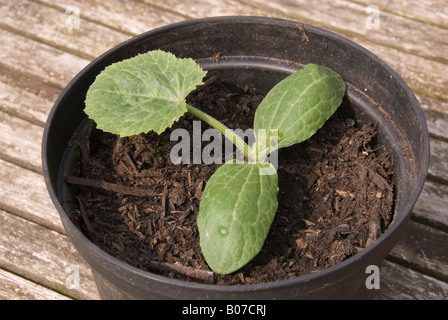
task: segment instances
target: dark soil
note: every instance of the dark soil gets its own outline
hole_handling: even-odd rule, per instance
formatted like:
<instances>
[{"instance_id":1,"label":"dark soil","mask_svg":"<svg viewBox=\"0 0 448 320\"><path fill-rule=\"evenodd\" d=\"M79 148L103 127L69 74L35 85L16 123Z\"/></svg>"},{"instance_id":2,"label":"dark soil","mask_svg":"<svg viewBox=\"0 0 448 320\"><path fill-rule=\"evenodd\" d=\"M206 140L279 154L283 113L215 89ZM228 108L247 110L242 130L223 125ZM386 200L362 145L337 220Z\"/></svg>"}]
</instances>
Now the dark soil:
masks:
<instances>
[{"instance_id":1,"label":"dark soil","mask_svg":"<svg viewBox=\"0 0 448 320\"><path fill-rule=\"evenodd\" d=\"M170 150L178 141L170 141L170 129L159 136L153 133L123 138L94 129L89 136L76 137L81 151L80 161L76 171L67 181L75 185L77 204L77 221L87 236L106 252L138 268L192 281L221 284L261 283L282 280L318 271L334 265L354 255L373 242L386 230L392 219L394 200L393 172L390 155L377 144L377 132L373 123L359 127L339 110L312 138L300 144L281 150L279 154L279 207L262 251L248 264L238 271L226 276L214 275L207 266L200 251L196 219L202 192L207 180L219 165L191 164L174 165L170 160ZM210 114L232 128L246 129L252 126L254 113L263 97L248 89L243 90L213 79L190 95L188 99L189 103ZM192 129L193 116L186 114L173 127ZM202 123L202 131L210 127Z\"/></svg>"}]
</instances>

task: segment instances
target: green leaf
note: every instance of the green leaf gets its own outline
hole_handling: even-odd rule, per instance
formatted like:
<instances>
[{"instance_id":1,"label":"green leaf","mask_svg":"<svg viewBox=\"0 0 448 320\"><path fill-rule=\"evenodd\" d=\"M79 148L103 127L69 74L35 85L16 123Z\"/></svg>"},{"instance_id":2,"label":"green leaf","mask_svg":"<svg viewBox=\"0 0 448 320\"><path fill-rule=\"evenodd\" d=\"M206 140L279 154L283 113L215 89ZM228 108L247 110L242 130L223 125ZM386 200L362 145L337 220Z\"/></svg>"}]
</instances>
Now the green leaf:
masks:
<instances>
[{"instance_id":1,"label":"green leaf","mask_svg":"<svg viewBox=\"0 0 448 320\"><path fill-rule=\"evenodd\" d=\"M237 270L247 263L261 250L277 209L278 176L270 163L262 164L237 163L233 161L222 165L207 182L201 201L197 222L199 231L201 250L210 268L215 272L221 274L227 274ZM273 169L270 175L262 174L265 169Z\"/></svg>"},{"instance_id":2,"label":"green leaf","mask_svg":"<svg viewBox=\"0 0 448 320\"><path fill-rule=\"evenodd\" d=\"M85 113L97 123L97 127L103 130L123 136L128 136L148 132L152 130L158 133L162 132L180 118L187 110L185 99L187 95L199 85L206 73L193 59L179 59L170 53L157 50L148 52L120 62L112 64L99 74L87 92Z\"/></svg>"},{"instance_id":3,"label":"green leaf","mask_svg":"<svg viewBox=\"0 0 448 320\"><path fill-rule=\"evenodd\" d=\"M325 67L313 64L309 64L300 70L279 82L266 96L257 109L255 116L254 125L255 134L257 134L257 130L262 129L268 130L277 129L284 133L284 139L279 141L278 148L286 147L304 141L313 135L337 109L341 103L345 92L345 84L341 77L334 71Z\"/></svg>"}]
</instances>

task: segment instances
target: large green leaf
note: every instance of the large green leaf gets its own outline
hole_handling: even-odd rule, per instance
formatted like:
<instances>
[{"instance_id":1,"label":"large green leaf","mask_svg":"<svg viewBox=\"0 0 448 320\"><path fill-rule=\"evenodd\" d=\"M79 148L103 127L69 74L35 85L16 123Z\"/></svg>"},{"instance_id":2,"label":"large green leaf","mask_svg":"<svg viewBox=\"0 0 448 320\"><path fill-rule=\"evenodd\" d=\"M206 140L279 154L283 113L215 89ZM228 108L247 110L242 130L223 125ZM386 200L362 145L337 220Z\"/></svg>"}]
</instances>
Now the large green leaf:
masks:
<instances>
[{"instance_id":1,"label":"large green leaf","mask_svg":"<svg viewBox=\"0 0 448 320\"><path fill-rule=\"evenodd\" d=\"M187 110L185 99L187 95L199 85L206 73L193 59L178 59L171 53L155 50L111 65L99 74L87 93L85 111L97 124L99 129L124 136L128 136L145 132L154 131L160 133L180 118Z\"/></svg>"},{"instance_id":2,"label":"large green leaf","mask_svg":"<svg viewBox=\"0 0 448 320\"><path fill-rule=\"evenodd\" d=\"M221 274L227 274L239 269L247 263L261 250L277 209L278 178L274 168L274 174L264 175L262 170L271 169L272 164L255 164L230 162L221 166L208 181L202 197L197 221L200 237L200 245L204 256L210 268L215 272Z\"/></svg>"},{"instance_id":3,"label":"large green leaf","mask_svg":"<svg viewBox=\"0 0 448 320\"><path fill-rule=\"evenodd\" d=\"M254 125L255 135L259 129L270 130L278 130L283 133L283 138L278 144L278 148L283 148L304 141L313 135L337 109L341 103L345 92L345 84L341 77L334 71L328 68L314 64L308 64L305 67L281 81L269 92L256 110Z\"/></svg>"}]
</instances>

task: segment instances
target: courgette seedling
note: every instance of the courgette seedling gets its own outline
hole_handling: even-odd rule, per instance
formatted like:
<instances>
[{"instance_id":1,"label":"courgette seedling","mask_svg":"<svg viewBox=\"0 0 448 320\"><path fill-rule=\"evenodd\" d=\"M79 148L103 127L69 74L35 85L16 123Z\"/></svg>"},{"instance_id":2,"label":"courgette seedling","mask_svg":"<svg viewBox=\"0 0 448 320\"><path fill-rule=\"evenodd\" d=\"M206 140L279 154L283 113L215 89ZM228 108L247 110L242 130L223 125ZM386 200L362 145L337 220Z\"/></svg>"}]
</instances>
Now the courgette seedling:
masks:
<instances>
[{"instance_id":1,"label":"courgette seedling","mask_svg":"<svg viewBox=\"0 0 448 320\"><path fill-rule=\"evenodd\" d=\"M201 199L197 222L202 253L210 268L216 273L227 274L237 270L249 262L261 250L277 210L278 175L274 166L267 160L267 156L275 150L299 143L312 136L338 108L345 93L345 83L337 73L328 68L314 64L309 64L284 79L271 89L256 110L253 127L256 141L250 146L238 135L214 118L186 103L186 96L202 83L206 73L192 58L181 59L168 52L155 50L112 64L99 74L87 92L85 113L96 122L98 128L124 137L154 131L159 134L163 132L188 111L220 131L244 153L246 161L229 161L220 166L207 182Z\"/></svg>"}]
</instances>

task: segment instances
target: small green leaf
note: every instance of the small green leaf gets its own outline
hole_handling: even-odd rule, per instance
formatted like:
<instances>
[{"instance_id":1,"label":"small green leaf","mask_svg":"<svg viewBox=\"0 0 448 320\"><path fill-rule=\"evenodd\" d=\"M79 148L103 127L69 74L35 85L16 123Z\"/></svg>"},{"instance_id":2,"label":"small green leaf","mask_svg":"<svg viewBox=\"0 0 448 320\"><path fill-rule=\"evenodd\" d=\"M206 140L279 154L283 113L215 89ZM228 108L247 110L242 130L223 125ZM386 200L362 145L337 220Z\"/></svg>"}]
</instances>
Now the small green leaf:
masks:
<instances>
[{"instance_id":1,"label":"small green leaf","mask_svg":"<svg viewBox=\"0 0 448 320\"><path fill-rule=\"evenodd\" d=\"M185 99L187 95L199 85L206 73L193 59L178 59L171 53L155 50L111 65L99 74L87 93L85 111L97 124L99 129L124 136L128 136L148 132L152 130L158 133L162 132L180 118L187 110Z\"/></svg>"},{"instance_id":2,"label":"small green leaf","mask_svg":"<svg viewBox=\"0 0 448 320\"><path fill-rule=\"evenodd\" d=\"M273 165L269 163L263 164L256 164L228 162L219 168L208 181L202 197L197 221L200 237L200 245L204 256L210 268L215 272L221 274L227 274L237 270L247 263L261 250L277 209L278 178L274 168L272 175L265 175L259 171Z\"/></svg>"},{"instance_id":3,"label":"small green leaf","mask_svg":"<svg viewBox=\"0 0 448 320\"><path fill-rule=\"evenodd\" d=\"M260 129L270 130L275 129L282 131L284 135L284 139L279 141L278 148L286 147L304 141L313 135L337 109L341 103L345 92L345 84L341 77L334 71L325 67L313 64L309 64L300 70L279 82L266 96L257 109L255 114L254 127L255 133Z\"/></svg>"},{"instance_id":4,"label":"small green leaf","mask_svg":"<svg viewBox=\"0 0 448 320\"><path fill-rule=\"evenodd\" d=\"M275 151L278 147L279 142L284 139L284 133L277 129L273 129L265 130L263 129L258 131L256 136L256 140L249 151L249 156L250 160L254 160L256 162L264 162L271 152Z\"/></svg>"}]
</instances>

